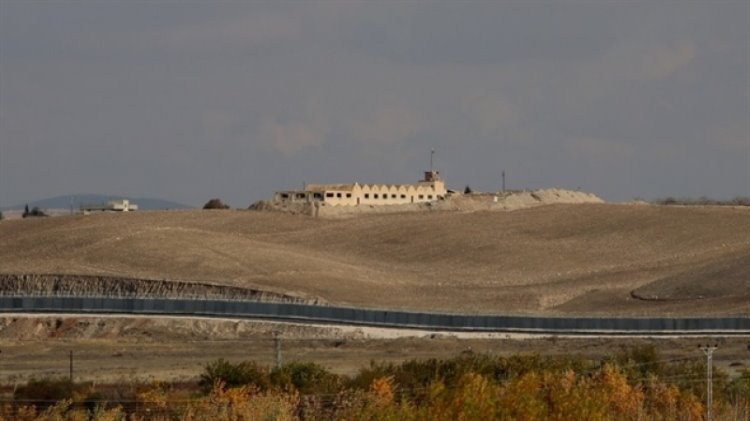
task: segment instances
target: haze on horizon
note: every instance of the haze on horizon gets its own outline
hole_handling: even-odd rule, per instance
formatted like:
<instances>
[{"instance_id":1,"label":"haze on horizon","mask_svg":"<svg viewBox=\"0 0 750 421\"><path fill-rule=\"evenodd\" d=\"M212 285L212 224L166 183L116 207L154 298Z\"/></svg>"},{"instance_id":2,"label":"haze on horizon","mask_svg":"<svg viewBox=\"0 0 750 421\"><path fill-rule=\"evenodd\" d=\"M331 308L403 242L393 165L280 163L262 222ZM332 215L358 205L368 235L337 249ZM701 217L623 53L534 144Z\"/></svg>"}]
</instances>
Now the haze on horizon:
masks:
<instances>
[{"instance_id":1,"label":"haze on horizon","mask_svg":"<svg viewBox=\"0 0 750 421\"><path fill-rule=\"evenodd\" d=\"M590 191L610 201L672 196L726 198L750 195L750 1L720 1L372 2L364 1L246 2L137 2L0 0L0 207L63 194L94 193L157 197L197 206L216 196L238 208L306 182L414 182L429 165L431 148L436 150L436 166L453 189L499 190L501 170L507 171L509 188L562 187Z\"/></svg>"}]
</instances>

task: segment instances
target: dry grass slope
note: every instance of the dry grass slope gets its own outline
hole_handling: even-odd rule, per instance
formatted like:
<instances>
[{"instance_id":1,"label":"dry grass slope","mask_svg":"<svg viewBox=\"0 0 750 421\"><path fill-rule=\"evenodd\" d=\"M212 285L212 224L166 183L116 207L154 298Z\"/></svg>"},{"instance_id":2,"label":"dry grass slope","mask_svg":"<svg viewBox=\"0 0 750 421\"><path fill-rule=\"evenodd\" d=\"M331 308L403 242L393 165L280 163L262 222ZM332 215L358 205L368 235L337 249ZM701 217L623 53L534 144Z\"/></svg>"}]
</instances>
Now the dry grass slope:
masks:
<instances>
[{"instance_id":1,"label":"dry grass slope","mask_svg":"<svg viewBox=\"0 0 750 421\"><path fill-rule=\"evenodd\" d=\"M180 211L90 215L0 222L0 273L87 274L209 282L319 298L334 303L364 306L489 313L582 314L750 314L750 210L727 207L674 207L595 204L562 204L508 212L441 212L368 215L339 221L265 212L237 211Z\"/></svg>"}]
</instances>

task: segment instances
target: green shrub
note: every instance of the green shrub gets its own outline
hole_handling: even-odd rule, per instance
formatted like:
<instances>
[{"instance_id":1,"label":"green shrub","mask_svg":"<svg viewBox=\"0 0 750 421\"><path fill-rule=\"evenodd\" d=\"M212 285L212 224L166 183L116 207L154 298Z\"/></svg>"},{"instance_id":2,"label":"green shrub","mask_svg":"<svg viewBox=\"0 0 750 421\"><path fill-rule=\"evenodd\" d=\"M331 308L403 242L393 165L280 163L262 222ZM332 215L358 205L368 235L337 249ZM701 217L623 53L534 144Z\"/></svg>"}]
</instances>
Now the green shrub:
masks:
<instances>
[{"instance_id":1,"label":"green shrub","mask_svg":"<svg viewBox=\"0 0 750 421\"><path fill-rule=\"evenodd\" d=\"M342 377L330 372L321 365L311 362L292 362L284 365L280 368L273 370L270 375L271 381L275 386L288 390L292 387L302 394L322 393L326 394L339 392L343 387L344 382Z\"/></svg>"},{"instance_id":2,"label":"green shrub","mask_svg":"<svg viewBox=\"0 0 750 421\"><path fill-rule=\"evenodd\" d=\"M228 387L234 387L246 385L254 385L262 390L266 390L271 386L268 370L253 361L246 361L235 364L227 361L222 358L207 364L202 374L200 375L199 386L206 392L210 391L217 380L222 381Z\"/></svg>"},{"instance_id":3,"label":"green shrub","mask_svg":"<svg viewBox=\"0 0 750 421\"><path fill-rule=\"evenodd\" d=\"M45 408L54 405L57 401L72 399L77 396L86 395L90 386L89 384L77 384L67 379L42 378L44 379L32 379L26 384L17 388L14 394L14 401L19 404L26 405L33 405L39 408Z\"/></svg>"},{"instance_id":4,"label":"green shrub","mask_svg":"<svg viewBox=\"0 0 750 421\"><path fill-rule=\"evenodd\" d=\"M645 345L641 346L635 346L626 351L619 353L614 357L614 361L618 367L620 367L627 376L630 381L637 382L638 380L646 378L651 375L658 376L662 376L665 368L665 364L655 347L652 345Z\"/></svg>"},{"instance_id":5,"label":"green shrub","mask_svg":"<svg viewBox=\"0 0 750 421\"><path fill-rule=\"evenodd\" d=\"M37 207L33 207L30 211L27 204L25 207L24 213L22 214L22 218L35 217L44 217L49 216Z\"/></svg>"},{"instance_id":6,"label":"green shrub","mask_svg":"<svg viewBox=\"0 0 750 421\"><path fill-rule=\"evenodd\" d=\"M665 366L663 373L659 378L668 381L678 387L681 391L690 393L698 397L701 401L705 401L706 395L706 364L705 359L700 358L681 361ZM729 377L728 373L713 365L713 398L715 402L725 401L727 392L729 385Z\"/></svg>"},{"instance_id":7,"label":"green shrub","mask_svg":"<svg viewBox=\"0 0 750 421\"><path fill-rule=\"evenodd\" d=\"M203 207L203 209L228 209L231 207L223 202L218 198L211 198Z\"/></svg>"},{"instance_id":8,"label":"green shrub","mask_svg":"<svg viewBox=\"0 0 750 421\"><path fill-rule=\"evenodd\" d=\"M728 398L734 405L743 404L750 410L750 370L747 369L742 371L738 377L734 379L726 386L726 390L725 392Z\"/></svg>"}]
</instances>

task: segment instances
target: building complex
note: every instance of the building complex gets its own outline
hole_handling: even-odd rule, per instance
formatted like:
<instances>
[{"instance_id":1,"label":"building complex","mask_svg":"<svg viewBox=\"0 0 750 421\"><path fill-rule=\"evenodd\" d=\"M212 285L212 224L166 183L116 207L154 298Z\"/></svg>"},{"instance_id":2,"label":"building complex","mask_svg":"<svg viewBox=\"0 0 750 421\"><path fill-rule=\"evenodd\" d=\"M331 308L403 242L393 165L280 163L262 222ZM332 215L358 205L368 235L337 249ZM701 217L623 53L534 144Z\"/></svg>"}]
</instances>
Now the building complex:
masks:
<instances>
[{"instance_id":1,"label":"building complex","mask_svg":"<svg viewBox=\"0 0 750 421\"><path fill-rule=\"evenodd\" d=\"M394 185L388 184L361 184L356 182L348 184L306 184L303 190L281 191L274 193L274 203L317 203L335 206L382 205L390 205L431 202L444 199L447 193L444 181L440 177L438 171L427 171L423 179L413 184Z\"/></svg>"}]
</instances>

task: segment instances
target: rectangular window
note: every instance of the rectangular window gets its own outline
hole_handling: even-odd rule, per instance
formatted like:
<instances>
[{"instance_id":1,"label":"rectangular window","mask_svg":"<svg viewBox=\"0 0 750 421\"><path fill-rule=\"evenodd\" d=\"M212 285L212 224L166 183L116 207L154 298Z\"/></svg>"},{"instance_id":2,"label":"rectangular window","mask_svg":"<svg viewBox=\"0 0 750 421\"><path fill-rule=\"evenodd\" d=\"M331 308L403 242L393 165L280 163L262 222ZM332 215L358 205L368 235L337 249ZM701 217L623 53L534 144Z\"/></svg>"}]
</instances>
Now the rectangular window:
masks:
<instances>
[{"instance_id":1,"label":"rectangular window","mask_svg":"<svg viewBox=\"0 0 750 421\"><path fill-rule=\"evenodd\" d=\"M392 194L391 197L392 199L396 199L397 197L397 195L396 194Z\"/></svg>"},{"instance_id":2,"label":"rectangular window","mask_svg":"<svg viewBox=\"0 0 750 421\"><path fill-rule=\"evenodd\" d=\"M384 201L386 199L388 199L388 195L386 194L384 194L383 197Z\"/></svg>"},{"instance_id":3,"label":"rectangular window","mask_svg":"<svg viewBox=\"0 0 750 421\"><path fill-rule=\"evenodd\" d=\"M432 200L431 199L434 197L432 195L428 195L428 199Z\"/></svg>"},{"instance_id":4,"label":"rectangular window","mask_svg":"<svg viewBox=\"0 0 750 421\"><path fill-rule=\"evenodd\" d=\"M281 198L285 199L289 198L289 195L285 193L282 193L281 196Z\"/></svg>"},{"instance_id":5,"label":"rectangular window","mask_svg":"<svg viewBox=\"0 0 750 421\"><path fill-rule=\"evenodd\" d=\"M401 197L401 199L406 199L406 195L404 194L402 194Z\"/></svg>"},{"instance_id":6,"label":"rectangular window","mask_svg":"<svg viewBox=\"0 0 750 421\"><path fill-rule=\"evenodd\" d=\"M364 198L367 199L369 199L369 193L365 193L367 194L364 194Z\"/></svg>"},{"instance_id":7,"label":"rectangular window","mask_svg":"<svg viewBox=\"0 0 750 421\"><path fill-rule=\"evenodd\" d=\"M337 198L341 198L342 196L342 194L341 193L337 193L336 196Z\"/></svg>"},{"instance_id":8,"label":"rectangular window","mask_svg":"<svg viewBox=\"0 0 750 421\"><path fill-rule=\"evenodd\" d=\"M421 195L421 194L417 197L421 200L422 199L424 199L424 195Z\"/></svg>"},{"instance_id":9,"label":"rectangular window","mask_svg":"<svg viewBox=\"0 0 750 421\"><path fill-rule=\"evenodd\" d=\"M304 193L300 193L296 194L296 196L298 199L303 199L305 198L305 194Z\"/></svg>"},{"instance_id":10,"label":"rectangular window","mask_svg":"<svg viewBox=\"0 0 750 421\"><path fill-rule=\"evenodd\" d=\"M352 194L350 193L346 193L346 197L349 198L353 197L352 196Z\"/></svg>"},{"instance_id":11,"label":"rectangular window","mask_svg":"<svg viewBox=\"0 0 750 421\"><path fill-rule=\"evenodd\" d=\"M379 195L378 194L374 194L374 199L378 199L379 197Z\"/></svg>"}]
</instances>

